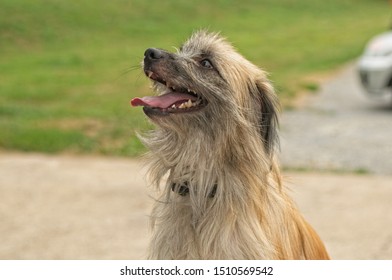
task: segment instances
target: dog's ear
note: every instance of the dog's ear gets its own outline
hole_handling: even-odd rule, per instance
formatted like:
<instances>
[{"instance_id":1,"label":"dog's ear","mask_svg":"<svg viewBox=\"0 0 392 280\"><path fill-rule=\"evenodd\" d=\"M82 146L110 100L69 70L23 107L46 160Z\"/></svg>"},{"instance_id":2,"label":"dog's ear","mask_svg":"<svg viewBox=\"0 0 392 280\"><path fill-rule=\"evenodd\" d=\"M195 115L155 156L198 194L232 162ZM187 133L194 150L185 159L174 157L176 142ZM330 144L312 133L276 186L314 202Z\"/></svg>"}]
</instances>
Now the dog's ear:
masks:
<instances>
[{"instance_id":1,"label":"dog's ear","mask_svg":"<svg viewBox=\"0 0 392 280\"><path fill-rule=\"evenodd\" d=\"M274 154L275 149L279 147L279 138L278 131L279 121L278 117L280 110L280 104L276 95L273 87L268 80L260 80L256 82L256 97L258 100L260 105L259 126L260 133L265 147L266 152L271 156Z\"/></svg>"}]
</instances>

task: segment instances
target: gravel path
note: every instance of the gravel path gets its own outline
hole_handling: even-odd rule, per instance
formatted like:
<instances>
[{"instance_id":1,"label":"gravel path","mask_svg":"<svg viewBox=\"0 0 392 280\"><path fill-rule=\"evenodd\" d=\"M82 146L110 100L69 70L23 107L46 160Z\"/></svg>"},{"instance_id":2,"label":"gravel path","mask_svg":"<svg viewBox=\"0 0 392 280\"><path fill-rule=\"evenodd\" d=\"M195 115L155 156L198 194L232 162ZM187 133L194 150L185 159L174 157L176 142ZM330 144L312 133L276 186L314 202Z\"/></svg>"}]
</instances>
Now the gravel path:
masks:
<instances>
[{"instance_id":1,"label":"gravel path","mask_svg":"<svg viewBox=\"0 0 392 280\"><path fill-rule=\"evenodd\" d=\"M334 77L323 84L319 93L311 97L302 108L284 112L281 124L281 160L284 166L296 169L339 171L358 171L379 174L392 174L392 105L387 103L371 100L363 93L358 81L354 63L342 70Z\"/></svg>"}]
</instances>

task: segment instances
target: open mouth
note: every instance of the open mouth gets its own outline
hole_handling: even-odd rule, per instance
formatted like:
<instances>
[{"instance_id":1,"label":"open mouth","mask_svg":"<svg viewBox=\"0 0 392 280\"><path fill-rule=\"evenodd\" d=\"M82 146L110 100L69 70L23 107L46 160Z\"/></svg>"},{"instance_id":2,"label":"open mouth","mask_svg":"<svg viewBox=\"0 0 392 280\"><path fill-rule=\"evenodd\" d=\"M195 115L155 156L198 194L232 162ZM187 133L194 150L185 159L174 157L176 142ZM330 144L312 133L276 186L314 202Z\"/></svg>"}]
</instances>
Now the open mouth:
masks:
<instances>
[{"instance_id":1,"label":"open mouth","mask_svg":"<svg viewBox=\"0 0 392 280\"><path fill-rule=\"evenodd\" d=\"M148 96L140 98L135 98L131 100L131 106L143 106L145 113L149 113L153 114L164 115L182 113L188 113L197 111L201 109L207 105L207 101L195 92L188 88L184 88L180 86L176 85L165 80L152 71L145 71L146 75L152 80L156 82L165 86L166 88L160 95L156 96Z\"/></svg>"}]
</instances>

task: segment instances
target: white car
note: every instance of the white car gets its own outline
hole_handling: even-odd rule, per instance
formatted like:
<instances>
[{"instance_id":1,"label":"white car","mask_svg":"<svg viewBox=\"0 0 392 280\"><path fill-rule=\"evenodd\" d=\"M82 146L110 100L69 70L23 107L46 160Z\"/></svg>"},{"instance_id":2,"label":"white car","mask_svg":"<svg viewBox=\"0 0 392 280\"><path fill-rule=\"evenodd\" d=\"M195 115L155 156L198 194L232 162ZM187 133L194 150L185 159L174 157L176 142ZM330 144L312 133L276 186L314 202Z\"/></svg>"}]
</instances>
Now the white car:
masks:
<instances>
[{"instance_id":1,"label":"white car","mask_svg":"<svg viewBox=\"0 0 392 280\"><path fill-rule=\"evenodd\" d=\"M379 35L373 38L367 45L363 54L360 58L358 65L358 69L361 82L369 96L383 96L387 93L392 93L392 31L390 31Z\"/></svg>"}]
</instances>

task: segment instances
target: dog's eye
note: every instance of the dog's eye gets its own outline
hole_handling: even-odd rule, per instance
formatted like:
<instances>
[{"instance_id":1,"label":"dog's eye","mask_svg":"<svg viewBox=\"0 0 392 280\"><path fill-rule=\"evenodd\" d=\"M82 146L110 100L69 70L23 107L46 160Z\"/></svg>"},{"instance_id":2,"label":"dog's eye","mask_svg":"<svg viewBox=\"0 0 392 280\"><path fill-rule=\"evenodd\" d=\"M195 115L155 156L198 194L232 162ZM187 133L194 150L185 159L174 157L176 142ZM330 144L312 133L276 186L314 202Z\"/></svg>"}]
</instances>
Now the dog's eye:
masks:
<instances>
[{"instance_id":1,"label":"dog's eye","mask_svg":"<svg viewBox=\"0 0 392 280\"><path fill-rule=\"evenodd\" d=\"M213 67L212 63L207 59L204 59L200 61L200 65L206 68L212 69Z\"/></svg>"}]
</instances>

